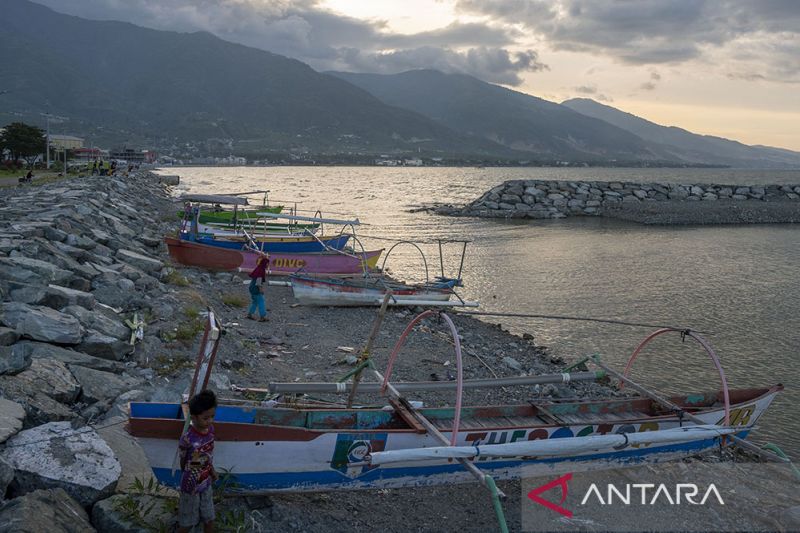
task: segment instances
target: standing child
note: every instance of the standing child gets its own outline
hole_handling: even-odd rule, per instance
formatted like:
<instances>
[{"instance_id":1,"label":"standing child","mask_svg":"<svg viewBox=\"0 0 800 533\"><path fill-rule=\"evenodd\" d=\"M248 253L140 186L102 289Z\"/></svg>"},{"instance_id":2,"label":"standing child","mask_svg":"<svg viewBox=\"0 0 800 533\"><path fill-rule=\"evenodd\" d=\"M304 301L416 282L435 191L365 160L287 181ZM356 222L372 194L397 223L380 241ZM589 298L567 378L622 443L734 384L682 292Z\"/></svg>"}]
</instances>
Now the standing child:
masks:
<instances>
[{"instance_id":1,"label":"standing child","mask_svg":"<svg viewBox=\"0 0 800 533\"><path fill-rule=\"evenodd\" d=\"M265 323L268 319L264 296L264 287L266 283L266 273L269 262L269 258L268 254L262 252L259 256L256 267L250 274L251 280L249 287L249 292L251 296L251 304L248 311L248 318L256 321L255 313L257 308L260 316L258 320Z\"/></svg>"},{"instance_id":2,"label":"standing child","mask_svg":"<svg viewBox=\"0 0 800 533\"><path fill-rule=\"evenodd\" d=\"M211 390L203 390L189 400L189 410L191 417L191 424L186 432L181 436L179 444L182 474L178 512L179 532L187 533L202 520L204 533L208 533L214 530L215 513L214 509L212 483L218 477L213 465L214 436L213 421L217 404L216 396Z\"/></svg>"}]
</instances>

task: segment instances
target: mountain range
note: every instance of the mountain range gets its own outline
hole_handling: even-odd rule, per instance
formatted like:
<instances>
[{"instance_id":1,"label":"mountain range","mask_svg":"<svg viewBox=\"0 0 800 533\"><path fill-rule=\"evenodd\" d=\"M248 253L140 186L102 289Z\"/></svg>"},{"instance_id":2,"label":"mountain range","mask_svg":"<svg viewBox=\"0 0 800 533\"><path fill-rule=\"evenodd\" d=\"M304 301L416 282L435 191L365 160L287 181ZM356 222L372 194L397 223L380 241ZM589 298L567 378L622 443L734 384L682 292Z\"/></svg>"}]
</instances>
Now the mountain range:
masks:
<instances>
[{"instance_id":1,"label":"mountain range","mask_svg":"<svg viewBox=\"0 0 800 533\"><path fill-rule=\"evenodd\" d=\"M309 158L328 155L369 158L381 155L439 157L446 161L466 160L550 164L558 162L629 165L721 165L751 167L800 167L800 152L752 145L659 125L590 100L574 99L559 104L462 75L421 69L392 75L317 72L300 61L222 40L205 32L185 33L152 30L121 22L92 21L59 13L27 0L3 0L4 24L0 39L4 67L0 72L0 124L20 120L44 124L43 112L66 117L67 121L54 127L54 132L85 136L89 145L127 144L160 148L190 146L207 153L235 154L258 158L281 154Z\"/></svg>"}]
</instances>

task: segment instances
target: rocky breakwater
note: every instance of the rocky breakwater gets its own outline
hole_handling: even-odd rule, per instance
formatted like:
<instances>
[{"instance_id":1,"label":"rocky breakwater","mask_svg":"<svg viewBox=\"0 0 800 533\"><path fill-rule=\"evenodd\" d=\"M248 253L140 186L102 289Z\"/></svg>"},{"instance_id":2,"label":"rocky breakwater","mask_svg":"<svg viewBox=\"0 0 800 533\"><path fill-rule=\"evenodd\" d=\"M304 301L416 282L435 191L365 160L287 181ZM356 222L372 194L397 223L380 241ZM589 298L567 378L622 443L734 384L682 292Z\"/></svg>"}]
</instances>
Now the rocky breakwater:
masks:
<instances>
[{"instance_id":1,"label":"rocky breakwater","mask_svg":"<svg viewBox=\"0 0 800 533\"><path fill-rule=\"evenodd\" d=\"M512 180L495 187L465 206L440 206L435 210L439 214L496 218L556 219L571 216L604 216L650 224L753 223L800 222L800 185L741 186L704 184L686 185L667 183L651 183L584 181Z\"/></svg>"},{"instance_id":2,"label":"rocky breakwater","mask_svg":"<svg viewBox=\"0 0 800 533\"><path fill-rule=\"evenodd\" d=\"M147 172L120 177L78 177L36 187L25 186L0 190L0 403L0 492L9 498L0 505L0 531L15 530L11 524L24 522L29 531L93 531L87 512L96 502L113 494L122 470L116 454L100 434L110 410L149 378L153 370L138 368L132 360L143 344L132 342L131 318L172 313L164 304L168 290L162 280L173 271L158 258L164 253L161 237L172 209L167 190L160 178Z\"/></svg>"}]
</instances>

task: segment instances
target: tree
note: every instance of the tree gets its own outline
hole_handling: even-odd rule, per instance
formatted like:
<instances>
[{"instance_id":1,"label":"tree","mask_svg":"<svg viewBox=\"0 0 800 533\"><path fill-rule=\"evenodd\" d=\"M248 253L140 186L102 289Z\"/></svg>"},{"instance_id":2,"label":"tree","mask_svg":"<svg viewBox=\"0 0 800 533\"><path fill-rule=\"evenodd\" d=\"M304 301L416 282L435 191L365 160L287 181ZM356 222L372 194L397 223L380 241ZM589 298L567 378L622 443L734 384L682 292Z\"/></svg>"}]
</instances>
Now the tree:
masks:
<instances>
[{"instance_id":1,"label":"tree","mask_svg":"<svg viewBox=\"0 0 800 533\"><path fill-rule=\"evenodd\" d=\"M0 132L0 146L10 151L12 160L25 159L29 166L32 166L38 156L46 151L46 141L44 132L41 128L20 122L15 122L6 126L4 131Z\"/></svg>"}]
</instances>

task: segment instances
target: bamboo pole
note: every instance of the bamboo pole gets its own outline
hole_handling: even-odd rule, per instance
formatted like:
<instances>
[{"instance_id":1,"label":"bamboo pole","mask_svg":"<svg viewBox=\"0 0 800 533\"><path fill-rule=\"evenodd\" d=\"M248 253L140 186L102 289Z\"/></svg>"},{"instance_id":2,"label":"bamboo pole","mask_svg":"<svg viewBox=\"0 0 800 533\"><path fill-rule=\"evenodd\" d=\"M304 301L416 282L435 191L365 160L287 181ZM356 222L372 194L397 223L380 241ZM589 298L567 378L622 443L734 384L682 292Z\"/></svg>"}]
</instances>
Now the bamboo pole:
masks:
<instances>
[{"instance_id":1,"label":"bamboo pole","mask_svg":"<svg viewBox=\"0 0 800 533\"><path fill-rule=\"evenodd\" d=\"M386 383L387 396L403 404L403 405L419 424L421 424L429 434L446 446L450 446L450 441L423 415L411 406L391 383ZM485 478L489 475L483 473L480 469L471 462L462 458L458 458L457 461L463 466L484 486L491 491L492 488ZM382 383L385 377L376 369L372 369L374 374L378 381ZM497 489L498 494L502 499L507 496L499 489Z\"/></svg>"},{"instance_id":2,"label":"bamboo pole","mask_svg":"<svg viewBox=\"0 0 800 533\"><path fill-rule=\"evenodd\" d=\"M604 370L594 372L579 372L568 374L553 374L537 376L524 376L505 378L464 380L463 388L486 388L512 386L519 386L554 383L566 383L572 381L582 381L599 379L605 376ZM247 391L290 394L305 393L319 393L323 394L348 393L353 394L354 388L351 383L319 382L296 383L292 382L277 382L269 384L267 389L242 389ZM433 391L450 390L456 388L456 381L422 381L418 382L400 382L393 385L400 392ZM381 384L375 383L364 383L359 386L358 392L365 393L380 393Z\"/></svg>"},{"instance_id":3,"label":"bamboo pole","mask_svg":"<svg viewBox=\"0 0 800 533\"><path fill-rule=\"evenodd\" d=\"M698 424L705 424L706 422L691 413L688 413L679 406L633 381L629 378L609 367L600 361L597 357L592 357L590 362L603 369L610 375L626 383L635 390L670 409L683 412L684 416L690 420ZM785 463L790 461L779 456L761 449L761 448L734 435L727 436L737 445L759 455L763 458L773 462Z\"/></svg>"},{"instance_id":4,"label":"bamboo pole","mask_svg":"<svg viewBox=\"0 0 800 533\"><path fill-rule=\"evenodd\" d=\"M392 289L387 289L382 301L380 309L376 318L364 349L357 363L365 363L370 357L371 351L376 337L381 327L387 309L388 303L392 296ZM351 385L351 389L347 400L346 407L351 408L360 382L363 371L363 366L353 377Z\"/></svg>"}]
</instances>

